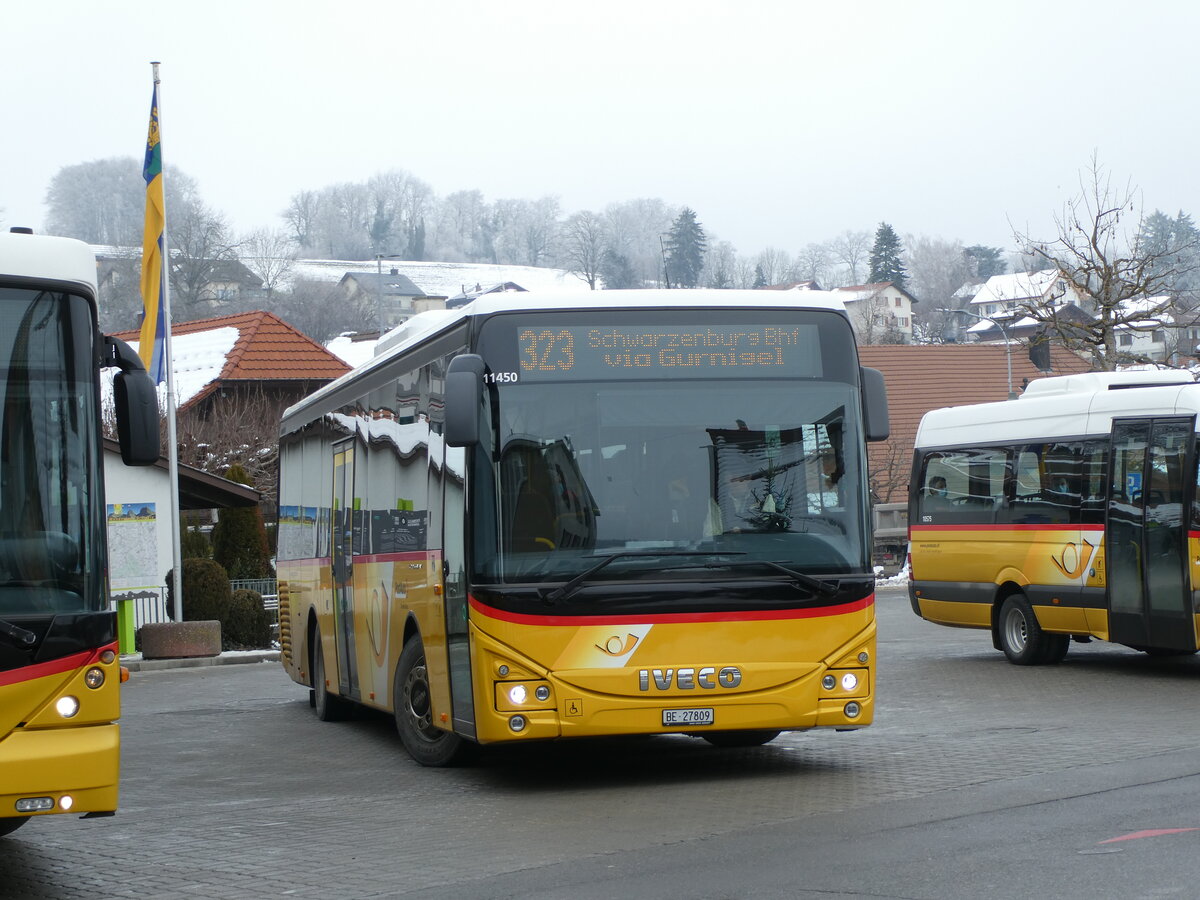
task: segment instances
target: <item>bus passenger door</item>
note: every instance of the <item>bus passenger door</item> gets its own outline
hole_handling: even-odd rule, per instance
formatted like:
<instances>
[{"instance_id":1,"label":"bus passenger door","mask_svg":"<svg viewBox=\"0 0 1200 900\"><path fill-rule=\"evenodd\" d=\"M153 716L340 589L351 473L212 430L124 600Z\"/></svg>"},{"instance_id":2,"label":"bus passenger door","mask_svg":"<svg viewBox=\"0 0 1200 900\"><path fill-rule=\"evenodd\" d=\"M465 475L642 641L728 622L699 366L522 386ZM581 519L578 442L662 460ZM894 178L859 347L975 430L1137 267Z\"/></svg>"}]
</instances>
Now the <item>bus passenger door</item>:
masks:
<instances>
[{"instance_id":1,"label":"bus passenger door","mask_svg":"<svg viewBox=\"0 0 1200 900\"><path fill-rule=\"evenodd\" d=\"M1112 641L1140 648L1147 647L1191 651L1197 648L1187 576L1187 529L1185 505L1194 421L1190 418L1115 419L1112 430L1111 472L1106 532L1109 632Z\"/></svg>"},{"instance_id":2,"label":"bus passenger door","mask_svg":"<svg viewBox=\"0 0 1200 900\"><path fill-rule=\"evenodd\" d=\"M346 697L357 699L357 681L354 633L353 539L354 444L352 440L334 447L333 510L332 514L331 563L334 597L334 634L336 646L339 693Z\"/></svg>"}]
</instances>

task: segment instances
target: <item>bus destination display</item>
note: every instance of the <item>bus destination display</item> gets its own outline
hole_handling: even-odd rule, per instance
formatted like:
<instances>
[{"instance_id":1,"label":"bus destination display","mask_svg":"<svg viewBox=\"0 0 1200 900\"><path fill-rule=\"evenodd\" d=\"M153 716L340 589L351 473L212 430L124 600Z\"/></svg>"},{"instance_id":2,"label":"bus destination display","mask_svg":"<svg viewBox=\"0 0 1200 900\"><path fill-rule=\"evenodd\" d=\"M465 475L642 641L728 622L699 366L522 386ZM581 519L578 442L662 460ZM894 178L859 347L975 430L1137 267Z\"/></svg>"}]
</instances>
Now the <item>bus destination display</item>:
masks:
<instances>
[{"instance_id":1,"label":"bus destination display","mask_svg":"<svg viewBox=\"0 0 1200 900\"><path fill-rule=\"evenodd\" d=\"M727 326L695 325L520 327L516 329L518 360L516 377L504 377L497 371L492 377L498 381L573 379L794 377L819 375L820 360L816 328L810 325L738 325Z\"/></svg>"}]
</instances>

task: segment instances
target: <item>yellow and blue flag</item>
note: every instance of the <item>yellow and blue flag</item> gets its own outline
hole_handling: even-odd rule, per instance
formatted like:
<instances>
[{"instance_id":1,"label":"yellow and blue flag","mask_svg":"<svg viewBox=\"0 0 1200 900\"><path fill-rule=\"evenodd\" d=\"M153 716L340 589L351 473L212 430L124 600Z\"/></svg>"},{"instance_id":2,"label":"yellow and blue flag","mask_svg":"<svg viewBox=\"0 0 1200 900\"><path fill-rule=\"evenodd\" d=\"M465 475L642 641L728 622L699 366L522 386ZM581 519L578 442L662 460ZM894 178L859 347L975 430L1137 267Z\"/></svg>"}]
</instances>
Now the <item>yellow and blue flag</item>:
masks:
<instances>
[{"instance_id":1,"label":"yellow and blue flag","mask_svg":"<svg viewBox=\"0 0 1200 900\"><path fill-rule=\"evenodd\" d=\"M141 281L140 286L144 310L139 343L139 354L149 374L157 385L166 381L165 362L165 345L167 329L166 314L164 306L166 269L164 263L165 216L162 159L159 135L159 118L156 82L153 90L148 137L146 147L143 174L146 184L146 200Z\"/></svg>"}]
</instances>

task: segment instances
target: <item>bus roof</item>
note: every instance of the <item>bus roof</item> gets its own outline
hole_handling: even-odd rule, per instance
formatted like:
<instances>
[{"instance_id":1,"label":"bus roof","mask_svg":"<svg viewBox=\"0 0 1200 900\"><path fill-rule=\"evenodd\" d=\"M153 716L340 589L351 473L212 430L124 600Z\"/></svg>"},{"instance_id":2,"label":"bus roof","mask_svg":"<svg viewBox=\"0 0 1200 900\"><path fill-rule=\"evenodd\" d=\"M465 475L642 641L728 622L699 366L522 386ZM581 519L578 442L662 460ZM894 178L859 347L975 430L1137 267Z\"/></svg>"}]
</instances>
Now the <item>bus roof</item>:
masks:
<instances>
[{"instance_id":1,"label":"bus roof","mask_svg":"<svg viewBox=\"0 0 1200 900\"><path fill-rule=\"evenodd\" d=\"M1200 412L1200 387L1186 370L1149 370L1117 373L1098 372L1033 380L1017 400L949 407L930 411L922 419L914 442L917 448L995 444L1108 434L1113 418L1130 416L1189 415Z\"/></svg>"},{"instance_id":2,"label":"bus roof","mask_svg":"<svg viewBox=\"0 0 1200 900\"><path fill-rule=\"evenodd\" d=\"M382 365L387 361L469 319L504 313L586 310L679 309L823 309L845 314L844 297L831 291L797 291L779 292L755 290L658 289L654 290L616 290L569 294L512 292L483 295L465 306L455 309L426 311L413 316L382 336L375 349L374 358L301 400L283 412L284 422L304 408L339 390L348 382Z\"/></svg>"},{"instance_id":3,"label":"bus roof","mask_svg":"<svg viewBox=\"0 0 1200 900\"><path fill-rule=\"evenodd\" d=\"M0 278L32 278L77 284L86 288L90 297L94 298L97 291L97 272L95 255L86 243L74 239L24 233L4 232L0 234Z\"/></svg>"}]
</instances>

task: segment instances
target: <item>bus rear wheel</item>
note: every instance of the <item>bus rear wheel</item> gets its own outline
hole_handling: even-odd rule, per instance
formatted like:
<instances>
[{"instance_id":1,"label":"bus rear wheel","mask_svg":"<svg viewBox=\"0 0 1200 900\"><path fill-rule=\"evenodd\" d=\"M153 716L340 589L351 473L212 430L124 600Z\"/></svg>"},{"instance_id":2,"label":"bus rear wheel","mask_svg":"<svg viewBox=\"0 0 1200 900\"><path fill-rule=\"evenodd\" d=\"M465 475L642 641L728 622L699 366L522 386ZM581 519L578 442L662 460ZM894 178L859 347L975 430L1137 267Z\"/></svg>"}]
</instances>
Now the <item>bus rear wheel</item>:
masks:
<instances>
[{"instance_id":1,"label":"bus rear wheel","mask_svg":"<svg viewBox=\"0 0 1200 900\"><path fill-rule=\"evenodd\" d=\"M412 637L405 644L398 662L393 685L393 704L396 727L405 748L415 761L424 766L441 767L453 765L465 760L470 748L469 743L456 734L438 728L432 721L431 693L423 645L418 637Z\"/></svg>"},{"instance_id":2,"label":"bus rear wheel","mask_svg":"<svg viewBox=\"0 0 1200 900\"><path fill-rule=\"evenodd\" d=\"M0 837L10 834L15 831L23 825L29 820L30 816L20 816L16 817L0 817Z\"/></svg>"},{"instance_id":3,"label":"bus rear wheel","mask_svg":"<svg viewBox=\"0 0 1200 900\"><path fill-rule=\"evenodd\" d=\"M344 720L350 710L346 701L328 691L323 649L319 629L314 627L310 634L309 650L310 654L310 668L312 686L311 703L319 720L327 722Z\"/></svg>"},{"instance_id":4,"label":"bus rear wheel","mask_svg":"<svg viewBox=\"0 0 1200 900\"><path fill-rule=\"evenodd\" d=\"M1041 628L1026 597L1018 593L1007 597L1000 608L998 623L999 643L1009 661L1017 665L1055 664L1062 661L1069 649L1070 635L1047 634Z\"/></svg>"}]
</instances>

